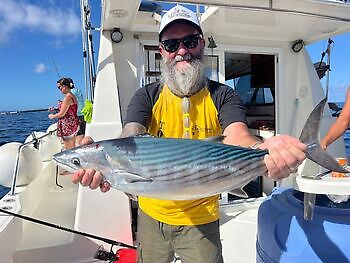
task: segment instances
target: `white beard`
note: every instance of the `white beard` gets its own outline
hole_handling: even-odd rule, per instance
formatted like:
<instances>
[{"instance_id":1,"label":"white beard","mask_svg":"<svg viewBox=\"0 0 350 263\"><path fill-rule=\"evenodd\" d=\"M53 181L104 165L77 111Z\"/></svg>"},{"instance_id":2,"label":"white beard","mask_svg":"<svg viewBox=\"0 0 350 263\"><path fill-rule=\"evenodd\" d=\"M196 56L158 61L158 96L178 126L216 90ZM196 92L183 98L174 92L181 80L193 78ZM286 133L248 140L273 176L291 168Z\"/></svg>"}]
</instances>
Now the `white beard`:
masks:
<instances>
[{"instance_id":1,"label":"white beard","mask_svg":"<svg viewBox=\"0 0 350 263\"><path fill-rule=\"evenodd\" d=\"M201 58L194 58L189 54L187 54L183 57L179 55L175 57L173 63L166 59L163 60L162 81L167 84L172 93L179 97L188 97L196 93L203 88L205 84L204 69L204 65ZM177 61L188 60L190 64L185 68L179 71L176 67Z\"/></svg>"}]
</instances>

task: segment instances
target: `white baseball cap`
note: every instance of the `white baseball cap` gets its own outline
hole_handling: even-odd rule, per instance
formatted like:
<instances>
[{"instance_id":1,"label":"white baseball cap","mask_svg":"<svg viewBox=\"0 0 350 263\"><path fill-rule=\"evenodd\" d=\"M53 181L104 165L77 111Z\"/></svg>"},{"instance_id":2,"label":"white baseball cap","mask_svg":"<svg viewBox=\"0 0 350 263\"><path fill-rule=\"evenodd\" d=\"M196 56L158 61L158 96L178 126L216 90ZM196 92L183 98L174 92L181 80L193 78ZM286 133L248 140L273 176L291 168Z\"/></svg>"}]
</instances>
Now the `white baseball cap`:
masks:
<instances>
[{"instance_id":1,"label":"white baseball cap","mask_svg":"<svg viewBox=\"0 0 350 263\"><path fill-rule=\"evenodd\" d=\"M165 13L162 18L161 20L159 32L159 40L161 40L161 36L163 32L166 28L167 27L175 21L180 20L188 22L192 24L198 29L201 34L203 34L201 29L199 20L197 16L194 12L187 8L180 5L176 5Z\"/></svg>"}]
</instances>

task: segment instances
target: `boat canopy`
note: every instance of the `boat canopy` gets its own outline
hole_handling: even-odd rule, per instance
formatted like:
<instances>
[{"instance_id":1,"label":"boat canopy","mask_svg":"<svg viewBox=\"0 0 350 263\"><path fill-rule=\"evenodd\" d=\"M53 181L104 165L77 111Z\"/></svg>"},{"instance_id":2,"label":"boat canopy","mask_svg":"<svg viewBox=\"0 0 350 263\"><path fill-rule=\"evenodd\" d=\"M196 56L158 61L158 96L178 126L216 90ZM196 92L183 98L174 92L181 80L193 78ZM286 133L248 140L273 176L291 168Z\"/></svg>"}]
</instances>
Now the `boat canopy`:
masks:
<instances>
[{"instance_id":1,"label":"boat canopy","mask_svg":"<svg viewBox=\"0 0 350 263\"><path fill-rule=\"evenodd\" d=\"M290 1L280 0L253 0L249 1L243 0L198 0L200 1L192 0L181 1L177 3L190 4L194 5L194 10L198 10L203 30L205 35L215 34L218 39L218 36L237 38L251 38L263 40L290 41L301 39L308 44L340 34L350 31L350 3L342 1L306 0L294 0ZM144 7L153 7L148 3L153 1L130 0L108 1L103 1L103 11L102 22L104 30L111 30L114 28L134 32L158 32L160 17L161 5L163 4L163 12L172 5L164 5L165 1L159 1L153 5L154 9Z\"/></svg>"}]
</instances>

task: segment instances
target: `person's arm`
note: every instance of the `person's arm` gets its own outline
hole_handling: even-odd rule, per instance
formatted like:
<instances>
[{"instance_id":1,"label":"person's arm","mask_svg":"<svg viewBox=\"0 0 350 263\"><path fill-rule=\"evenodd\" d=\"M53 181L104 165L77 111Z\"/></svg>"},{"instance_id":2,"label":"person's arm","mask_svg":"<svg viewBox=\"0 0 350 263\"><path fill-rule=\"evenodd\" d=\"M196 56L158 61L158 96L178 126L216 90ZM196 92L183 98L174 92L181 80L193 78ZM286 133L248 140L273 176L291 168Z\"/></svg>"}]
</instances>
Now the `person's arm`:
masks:
<instances>
[{"instance_id":1,"label":"person's arm","mask_svg":"<svg viewBox=\"0 0 350 263\"><path fill-rule=\"evenodd\" d=\"M246 124L242 122L234 122L227 126L224 131L223 134L225 137L223 142L226 144L237 145L244 147L251 148L255 148L260 144L263 142L259 140L249 132L248 128Z\"/></svg>"},{"instance_id":2,"label":"person's arm","mask_svg":"<svg viewBox=\"0 0 350 263\"><path fill-rule=\"evenodd\" d=\"M134 135L146 133L146 127L139 123L135 122L129 122L131 123L127 123L122 130L120 137L122 138L127 137L133 136Z\"/></svg>"},{"instance_id":3,"label":"person's arm","mask_svg":"<svg viewBox=\"0 0 350 263\"><path fill-rule=\"evenodd\" d=\"M329 145L339 138L341 136L342 136L347 129L350 123L350 88L347 93L347 96L346 101L340 114L336 121L333 123L326 135L321 141L321 145L323 149L326 149L328 145Z\"/></svg>"},{"instance_id":4,"label":"person's arm","mask_svg":"<svg viewBox=\"0 0 350 263\"><path fill-rule=\"evenodd\" d=\"M305 155L306 145L302 143L297 139L288 135L275 136L270 138L259 144L259 141L252 135L250 133L246 124L241 122L235 122L226 127L223 134L225 135L224 143L246 147L259 148L259 149L268 150L269 153L265 156L264 160L268 171L268 177L275 180L279 180L288 176L292 173L295 172L298 166L306 157Z\"/></svg>"},{"instance_id":5,"label":"person's arm","mask_svg":"<svg viewBox=\"0 0 350 263\"><path fill-rule=\"evenodd\" d=\"M63 101L59 112L55 114L49 114L49 118L52 119L57 118L61 118L65 115L68 110L69 106L73 104L73 97L68 94L64 99Z\"/></svg>"}]
</instances>

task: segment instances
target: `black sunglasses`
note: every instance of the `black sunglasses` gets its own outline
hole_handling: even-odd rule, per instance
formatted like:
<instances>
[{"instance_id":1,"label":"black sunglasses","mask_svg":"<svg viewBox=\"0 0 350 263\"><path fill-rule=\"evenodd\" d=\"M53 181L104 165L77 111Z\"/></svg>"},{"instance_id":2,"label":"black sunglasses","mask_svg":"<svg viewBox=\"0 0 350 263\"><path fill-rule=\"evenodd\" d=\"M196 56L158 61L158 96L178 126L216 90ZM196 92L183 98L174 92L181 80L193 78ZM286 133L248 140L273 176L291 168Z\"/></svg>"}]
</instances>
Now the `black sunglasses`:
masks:
<instances>
[{"instance_id":1,"label":"black sunglasses","mask_svg":"<svg viewBox=\"0 0 350 263\"><path fill-rule=\"evenodd\" d=\"M201 34L192 34L194 35L189 35L184 37L180 39L172 39L164 40L160 42L161 44L167 52L172 52L170 53L177 51L181 42L183 43L183 44L186 48L190 49L194 48L198 46L198 40L201 39L202 39Z\"/></svg>"}]
</instances>

